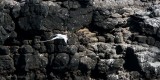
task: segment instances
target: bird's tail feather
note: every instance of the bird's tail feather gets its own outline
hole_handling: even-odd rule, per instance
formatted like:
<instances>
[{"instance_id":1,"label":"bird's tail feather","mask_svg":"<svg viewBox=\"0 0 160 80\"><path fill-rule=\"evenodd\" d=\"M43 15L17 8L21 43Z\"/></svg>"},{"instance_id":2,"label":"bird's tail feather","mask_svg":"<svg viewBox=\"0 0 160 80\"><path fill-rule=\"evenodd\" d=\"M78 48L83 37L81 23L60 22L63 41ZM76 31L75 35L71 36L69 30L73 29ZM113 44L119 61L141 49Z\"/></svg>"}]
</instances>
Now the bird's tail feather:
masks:
<instances>
[{"instance_id":1,"label":"bird's tail feather","mask_svg":"<svg viewBox=\"0 0 160 80\"><path fill-rule=\"evenodd\" d=\"M44 42L53 41L51 40L47 40L43 41L38 41L40 42Z\"/></svg>"},{"instance_id":2,"label":"bird's tail feather","mask_svg":"<svg viewBox=\"0 0 160 80\"><path fill-rule=\"evenodd\" d=\"M52 41L58 38L56 37L49 40L41 41L38 42L45 42Z\"/></svg>"}]
</instances>

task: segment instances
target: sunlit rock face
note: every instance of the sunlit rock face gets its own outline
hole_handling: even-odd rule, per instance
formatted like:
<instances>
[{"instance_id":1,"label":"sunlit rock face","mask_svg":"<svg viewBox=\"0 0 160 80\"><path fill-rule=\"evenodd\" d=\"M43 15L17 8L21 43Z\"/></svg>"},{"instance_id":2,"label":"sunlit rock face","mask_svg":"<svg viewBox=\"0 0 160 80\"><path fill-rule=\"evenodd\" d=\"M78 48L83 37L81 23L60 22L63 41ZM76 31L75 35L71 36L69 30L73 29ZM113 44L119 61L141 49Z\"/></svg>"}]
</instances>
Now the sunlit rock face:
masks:
<instances>
[{"instance_id":1,"label":"sunlit rock face","mask_svg":"<svg viewBox=\"0 0 160 80\"><path fill-rule=\"evenodd\" d=\"M150 79L159 80L160 78L160 62L159 58L160 52L160 10L160 1L142 0L0 0L0 75L0 80L68 80L89 80L93 79L98 80L152 80ZM54 36L60 33L60 36Z\"/></svg>"}]
</instances>

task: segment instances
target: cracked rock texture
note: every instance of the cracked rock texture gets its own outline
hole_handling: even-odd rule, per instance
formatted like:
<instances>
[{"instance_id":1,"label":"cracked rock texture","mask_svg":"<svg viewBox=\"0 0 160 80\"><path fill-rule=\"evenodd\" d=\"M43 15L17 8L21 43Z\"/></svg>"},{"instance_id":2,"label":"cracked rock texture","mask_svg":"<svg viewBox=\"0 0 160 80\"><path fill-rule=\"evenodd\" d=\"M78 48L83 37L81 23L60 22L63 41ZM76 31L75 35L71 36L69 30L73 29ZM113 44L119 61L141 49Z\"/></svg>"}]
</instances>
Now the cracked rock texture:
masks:
<instances>
[{"instance_id":1,"label":"cracked rock texture","mask_svg":"<svg viewBox=\"0 0 160 80\"><path fill-rule=\"evenodd\" d=\"M0 80L160 80L160 0L0 0ZM54 34L67 34L68 39L68 43L66 45L63 39L57 39L53 41L43 43L39 41L44 41L52 38Z\"/></svg>"}]
</instances>

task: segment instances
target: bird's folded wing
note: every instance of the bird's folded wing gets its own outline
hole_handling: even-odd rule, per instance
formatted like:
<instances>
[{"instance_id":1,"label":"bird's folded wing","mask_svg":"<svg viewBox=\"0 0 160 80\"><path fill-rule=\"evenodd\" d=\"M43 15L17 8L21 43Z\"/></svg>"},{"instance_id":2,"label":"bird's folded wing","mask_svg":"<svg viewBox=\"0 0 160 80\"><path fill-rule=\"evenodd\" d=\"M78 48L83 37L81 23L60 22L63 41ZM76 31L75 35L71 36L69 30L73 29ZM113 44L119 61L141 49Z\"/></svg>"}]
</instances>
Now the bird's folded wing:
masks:
<instances>
[{"instance_id":1,"label":"bird's folded wing","mask_svg":"<svg viewBox=\"0 0 160 80\"><path fill-rule=\"evenodd\" d=\"M39 42L45 42L52 41L58 38L56 37L49 40L41 41Z\"/></svg>"}]
</instances>

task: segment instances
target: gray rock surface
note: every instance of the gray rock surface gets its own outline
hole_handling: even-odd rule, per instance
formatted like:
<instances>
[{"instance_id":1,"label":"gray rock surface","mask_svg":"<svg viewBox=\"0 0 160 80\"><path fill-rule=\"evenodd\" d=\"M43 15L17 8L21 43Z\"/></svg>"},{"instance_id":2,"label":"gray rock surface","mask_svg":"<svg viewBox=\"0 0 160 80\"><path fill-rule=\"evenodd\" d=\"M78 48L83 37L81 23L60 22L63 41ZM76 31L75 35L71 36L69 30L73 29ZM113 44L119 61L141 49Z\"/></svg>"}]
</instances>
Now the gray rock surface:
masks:
<instances>
[{"instance_id":1,"label":"gray rock surface","mask_svg":"<svg viewBox=\"0 0 160 80\"><path fill-rule=\"evenodd\" d=\"M160 29L160 1L156 0L0 0L0 80L160 80L160 71ZM40 42L43 41L48 40L53 38L55 34L63 34L68 36L68 40L66 45L63 39L57 39L53 41L47 42Z\"/></svg>"}]
</instances>

